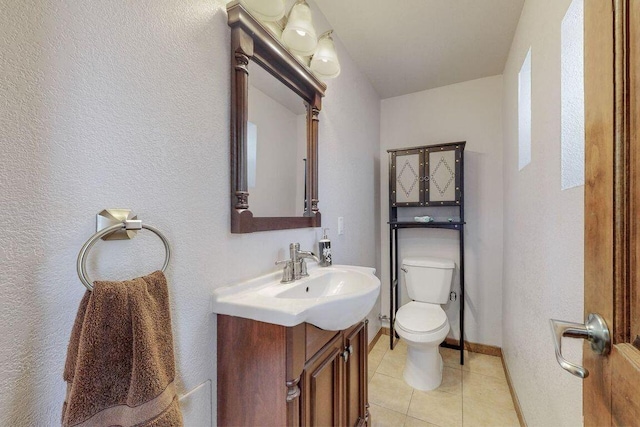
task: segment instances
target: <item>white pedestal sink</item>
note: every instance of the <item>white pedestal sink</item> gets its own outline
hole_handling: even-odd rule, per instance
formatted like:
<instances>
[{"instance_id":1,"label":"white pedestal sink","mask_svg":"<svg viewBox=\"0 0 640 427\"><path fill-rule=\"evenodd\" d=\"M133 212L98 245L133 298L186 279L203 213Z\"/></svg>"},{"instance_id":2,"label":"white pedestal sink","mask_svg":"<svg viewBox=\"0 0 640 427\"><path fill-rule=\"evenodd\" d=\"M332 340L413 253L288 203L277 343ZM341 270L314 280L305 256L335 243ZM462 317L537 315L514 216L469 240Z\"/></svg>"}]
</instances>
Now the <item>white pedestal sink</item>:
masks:
<instances>
[{"instance_id":1,"label":"white pedestal sink","mask_svg":"<svg viewBox=\"0 0 640 427\"><path fill-rule=\"evenodd\" d=\"M305 322L327 330L342 330L363 319L373 307L380 291L380 281L374 274L376 269L364 267L339 265L327 267L313 267L309 269L309 276L287 284L279 283L282 276L281 271L269 274L231 286L215 289L212 299L212 312L216 313L241 317L284 326L293 326Z\"/></svg>"}]
</instances>

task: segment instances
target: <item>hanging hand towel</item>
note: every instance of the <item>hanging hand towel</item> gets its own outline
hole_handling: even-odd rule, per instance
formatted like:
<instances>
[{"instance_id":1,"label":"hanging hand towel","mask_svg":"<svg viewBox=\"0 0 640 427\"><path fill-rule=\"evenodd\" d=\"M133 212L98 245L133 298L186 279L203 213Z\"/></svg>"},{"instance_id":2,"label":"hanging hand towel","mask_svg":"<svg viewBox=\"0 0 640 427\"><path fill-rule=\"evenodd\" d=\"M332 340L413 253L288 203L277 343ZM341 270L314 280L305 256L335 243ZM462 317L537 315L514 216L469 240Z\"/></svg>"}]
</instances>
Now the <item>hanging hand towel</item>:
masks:
<instances>
[{"instance_id":1,"label":"hanging hand towel","mask_svg":"<svg viewBox=\"0 0 640 427\"><path fill-rule=\"evenodd\" d=\"M121 282L96 281L92 292L87 291L82 299L71 335L64 372L64 379L67 383L67 393L63 409L62 426L142 426L165 427L183 425L174 382L175 368L167 283L163 272L157 271L147 276Z\"/></svg>"}]
</instances>

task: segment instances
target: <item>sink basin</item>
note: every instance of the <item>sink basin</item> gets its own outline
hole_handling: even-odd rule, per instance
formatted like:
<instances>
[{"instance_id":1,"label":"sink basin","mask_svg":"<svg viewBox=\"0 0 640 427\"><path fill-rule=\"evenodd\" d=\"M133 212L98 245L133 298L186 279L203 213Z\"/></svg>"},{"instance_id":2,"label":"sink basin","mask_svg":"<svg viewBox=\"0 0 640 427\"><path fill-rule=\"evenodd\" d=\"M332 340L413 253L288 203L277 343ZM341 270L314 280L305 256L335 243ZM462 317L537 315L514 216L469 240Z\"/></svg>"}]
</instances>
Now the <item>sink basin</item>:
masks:
<instances>
[{"instance_id":1,"label":"sink basin","mask_svg":"<svg viewBox=\"0 0 640 427\"><path fill-rule=\"evenodd\" d=\"M212 301L212 311L216 313L237 316L284 326L293 326L305 322L327 330L342 330L363 319L373 307L380 291L380 281L374 274L376 269L356 266L337 265L329 267L309 267L309 276L291 283L285 284L280 283L281 271L276 272L232 286L219 288L214 291Z\"/></svg>"},{"instance_id":2,"label":"sink basin","mask_svg":"<svg viewBox=\"0 0 640 427\"><path fill-rule=\"evenodd\" d=\"M352 271L346 270L341 271L333 269L330 271L320 271L317 273L323 273L307 280L299 281L292 286L275 294L275 298L315 298L335 296L355 294L367 287L367 283L362 283L370 278L366 275L360 274L356 274Z\"/></svg>"}]
</instances>

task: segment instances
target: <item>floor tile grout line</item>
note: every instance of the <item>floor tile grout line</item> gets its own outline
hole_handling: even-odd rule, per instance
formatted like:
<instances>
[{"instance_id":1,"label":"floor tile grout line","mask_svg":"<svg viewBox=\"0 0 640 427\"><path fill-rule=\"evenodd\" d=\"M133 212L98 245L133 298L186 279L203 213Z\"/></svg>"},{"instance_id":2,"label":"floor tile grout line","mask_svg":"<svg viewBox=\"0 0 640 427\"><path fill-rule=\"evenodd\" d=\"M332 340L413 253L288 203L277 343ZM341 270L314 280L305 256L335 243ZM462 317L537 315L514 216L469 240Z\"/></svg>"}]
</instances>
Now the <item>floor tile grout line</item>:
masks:
<instances>
[{"instance_id":1,"label":"floor tile grout line","mask_svg":"<svg viewBox=\"0 0 640 427\"><path fill-rule=\"evenodd\" d=\"M480 375L482 376L500 380L505 380L506 382L506 376L504 377L499 377L497 376L484 374L476 371L474 371L462 369L463 372L469 372L473 374Z\"/></svg>"},{"instance_id":2,"label":"floor tile grout line","mask_svg":"<svg viewBox=\"0 0 640 427\"><path fill-rule=\"evenodd\" d=\"M463 427L465 418L464 414L465 402L464 391L465 389L464 372L469 372L485 378L491 378L495 380L503 380L505 379L498 376L477 372L470 369L464 369L464 367L460 365L450 366L452 365L443 365L443 366L460 372L460 382L461 420ZM381 406L386 410L394 412L400 415L404 415L405 419L404 424L406 424L409 417L414 418L414 417L409 416L409 410L413 399L417 390L411 387L411 394L409 400L409 405L407 408L406 413L403 414L392 409ZM381 362L377 366L374 375L379 375L379 376L397 380L402 379L382 372L378 372L378 370L382 364L382 361L386 355L390 350L386 349L382 356ZM455 395L456 393L443 390L439 391L451 395ZM471 401L475 400L471 396L467 396L467 400ZM420 421L429 422L420 418L416 418ZM456 366L459 369L455 369Z\"/></svg>"},{"instance_id":3,"label":"floor tile grout line","mask_svg":"<svg viewBox=\"0 0 640 427\"><path fill-rule=\"evenodd\" d=\"M408 416L407 414L402 414L402 413L397 411L393 409L388 408L378 404L373 403L373 405L377 406L387 411L389 411L399 415L404 415L405 417L409 417Z\"/></svg>"}]
</instances>

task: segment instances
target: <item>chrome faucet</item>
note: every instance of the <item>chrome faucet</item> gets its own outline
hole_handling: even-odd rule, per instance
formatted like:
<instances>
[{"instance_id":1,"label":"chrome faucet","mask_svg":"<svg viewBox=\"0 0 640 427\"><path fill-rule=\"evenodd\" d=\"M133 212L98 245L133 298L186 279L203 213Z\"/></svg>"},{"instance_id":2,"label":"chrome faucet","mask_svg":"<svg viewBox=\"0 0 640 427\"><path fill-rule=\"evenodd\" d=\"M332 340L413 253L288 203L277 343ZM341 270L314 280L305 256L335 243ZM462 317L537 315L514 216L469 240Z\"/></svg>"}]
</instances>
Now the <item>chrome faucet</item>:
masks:
<instances>
[{"instance_id":1,"label":"chrome faucet","mask_svg":"<svg viewBox=\"0 0 640 427\"><path fill-rule=\"evenodd\" d=\"M276 265L284 264L283 271L283 275L281 281L281 283L289 283L294 281L295 279L294 280L293 264L291 260L282 260L280 261L276 261Z\"/></svg>"},{"instance_id":2,"label":"chrome faucet","mask_svg":"<svg viewBox=\"0 0 640 427\"><path fill-rule=\"evenodd\" d=\"M284 264L283 273L283 277L280 283L289 283L299 279L308 275L305 259L312 259L317 262L319 262L318 258L312 251L300 251L300 243L290 243L290 260L280 261L275 262L277 265Z\"/></svg>"},{"instance_id":3,"label":"chrome faucet","mask_svg":"<svg viewBox=\"0 0 640 427\"><path fill-rule=\"evenodd\" d=\"M305 264L305 259L312 259L317 262L319 262L318 258L313 252L309 251L300 251L300 243L290 243L290 256L293 264L294 274L294 281L304 277L308 276L306 262Z\"/></svg>"}]
</instances>

